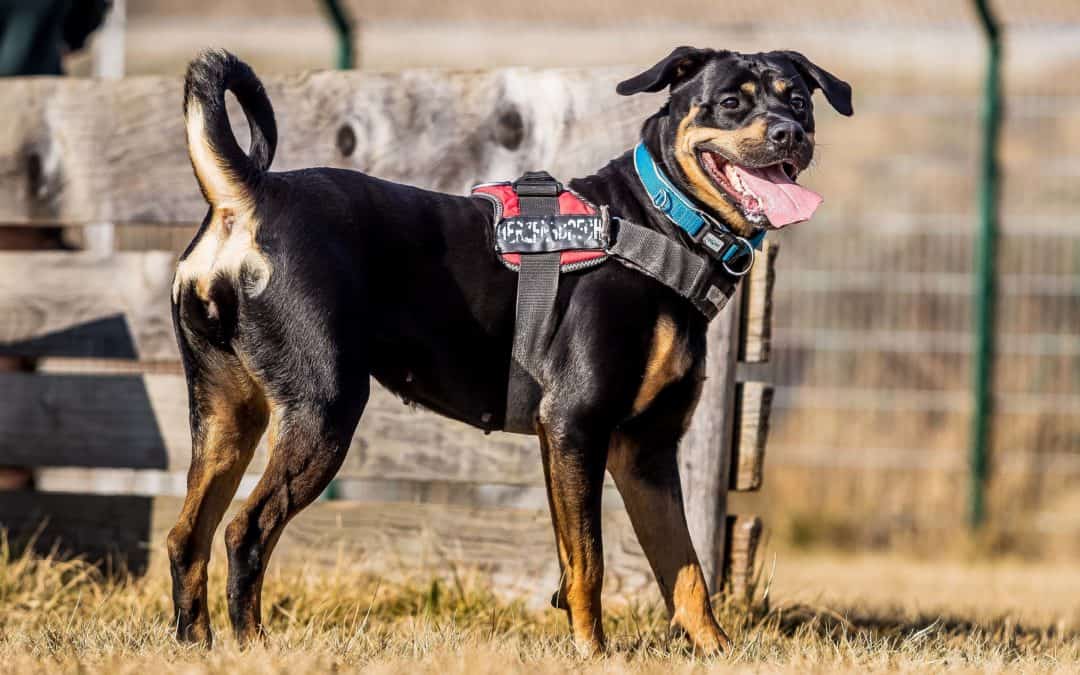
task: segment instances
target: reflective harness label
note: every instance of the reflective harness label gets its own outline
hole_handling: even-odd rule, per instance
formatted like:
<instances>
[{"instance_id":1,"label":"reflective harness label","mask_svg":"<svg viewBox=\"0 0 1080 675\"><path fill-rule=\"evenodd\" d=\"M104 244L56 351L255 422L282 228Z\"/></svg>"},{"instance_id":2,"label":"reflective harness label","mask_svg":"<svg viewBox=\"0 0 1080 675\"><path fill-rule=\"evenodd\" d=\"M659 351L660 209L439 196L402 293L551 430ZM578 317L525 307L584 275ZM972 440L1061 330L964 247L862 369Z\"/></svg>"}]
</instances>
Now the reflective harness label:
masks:
<instances>
[{"instance_id":1,"label":"reflective harness label","mask_svg":"<svg viewBox=\"0 0 1080 675\"><path fill-rule=\"evenodd\" d=\"M598 215L549 215L547 216L518 216L503 218L495 227L496 250L502 253L526 253L589 249L604 249L607 244L607 228L603 218Z\"/></svg>"}]
</instances>

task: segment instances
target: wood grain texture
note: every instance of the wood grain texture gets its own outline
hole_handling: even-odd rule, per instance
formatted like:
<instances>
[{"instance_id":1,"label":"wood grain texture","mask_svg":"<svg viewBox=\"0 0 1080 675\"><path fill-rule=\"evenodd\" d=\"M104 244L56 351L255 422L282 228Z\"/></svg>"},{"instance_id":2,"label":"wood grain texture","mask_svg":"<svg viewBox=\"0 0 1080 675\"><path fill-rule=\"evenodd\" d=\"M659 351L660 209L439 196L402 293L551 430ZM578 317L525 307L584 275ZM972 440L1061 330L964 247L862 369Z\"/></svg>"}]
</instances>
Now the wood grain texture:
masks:
<instances>
[{"instance_id":1,"label":"wood grain texture","mask_svg":"<svg viewBox=\"0 0 1080 675\"><path fill-rule=\"evenodd\" d=\"M480 181L505 179L541 167L564 179L593 172L636 142L641 122L662 103L656 96L617 97L613 86L626 75L622 69L603 68L587 70L406 71L392 75L352 71L265 78L277 115L280 142L273 169L284 170L314 166L332 166L363 170L386 179L457 193ZM114 81L62 79L11 79L0 82L0 100L11 102L0 135L0 223L197 223L206 211L186 155L181 107L182 85L180 78L140 77ZM237 130L241 144L246 148L247 128Z\"/></svg>"},{"instance_id":2,"label":"wood grain texture","mask_svg":"<svg viewBox=\"0 0 1080 675\"><path fill-rule=\"evenodd\" d=\"M500 507L520 509L547 509L546 487L538 485L511 485L499 483L477 483L461 481L417 480L394 480L378 478L339 477L335 480L334 499L357 502L398 502L443 504L478 507ZM0 489L12 489L32 483L37 489L48 492L73 492L99 494L184 497L187 490L186 470L59 467L41 467L29 474L23 470L0 470ZM610 510L625 509L621 497L614 484L604 486L602 508ZM247 473L242 479L234 499L244 499L252 492L259 478L259 474ZM5 479L11 484L11 488L5 488Z\"/></svg>"},{"instance_id":3,"label":"wood grain texture","mask_svg":"<svg viewBox=\"0 0 1080 675\"><path fill-rule=\"evenodd\" d=\"M104 467L186 470L190 462L187 393L183 375L164 373L137 375L0 373L0 465ZM486 436L479 430L406 405L382 387L375 387L340 476L355 478L544 485L537 442L530 436L495 433ZM264 438L248 472L259 472L265 464L267 449Z\"/></svg>"},{"instance_id":4,"label":"wood grain texture","mask_svg":"<svg viewBox=\"0 0 1080 675\"><path fill-rule=\"evenodd\" d=\"M735 434L733 465L730 478L730 489L738 491L755 491L761 488L763 477L765 454L773 396L773 386L762 382L739 382L736 386L736 408L737 420Z\"/></svg>"},{"instance_id":5,"label":"wood grain texture","mask_svg":"<svg viewBox=\"0 0 1080 675\"><path fill-rule=\"evenodd\" d=\"M474 570L483 573L499 592L525 596L540 605L546 602L557 583L558 569L547 509L449 504L434 502L385 502L371 500L319 502L306 509L286 529L272 564L330 566L343 562L392 577L417 573L448 576ZM141 573L155 556L164 556L164 538L179 514L182 498L22 491L0 491L0 526L6 529L17 547L35 539L35 549L45 554L55 546L65 555L81 555L90 560ZM624 510L617 508L604 510L603 529L606 569L604 591L607 597L648 602L660 600L652 574L636 540ZM758 517L729 516L726 523L732 549L727 561L729 590L744 598L754 573L754 562L762 525ZM234 514L240 502L234 502L225 520Z\"/></svg>"},{"instance_id":6,"label":"wood grain texture","mask_svg":"<svg viewBox=\"0 0 1080 675\"><path fill-rule=\"evenodd\" d=\"M680 446L679 461L686 513L692 539L711 592L715 592L723 586L723 564L726 532L724 527L734 426L735 371L738 351L736 343L739 336L740 302L731 302L721 314L711 322L708 331L708 356L704 388L691 425Z\"/></svg>"},{"instance_id":7,"label":"wood grain texture","mask_svg":"<svg viewBox=\"0 0 1080 675\"><path fill-rule=\"evenodd\" d=\"M318 502L302 512L286 529L276 549L272 564L334 565L342 560L390 577L418 572L446 576L476 570L486 575L500 592L527 596L539 604L546 603L557 586L558 570L554 540L547 510L414 503L336 502ZM605 549L605 594L626 599L650 601L659 599L648 563L638 545L628 519L623 511L605 511L603 518ZM162 554L164 537L179 512L180 499L156 498L150 547L156 556Z\"/></svg>"},{"instance_id":8,"label":"wood grain texture","mask_svg":"<svg viewBox=\"0 0 1080 675\"><path fill-rule=\"evenodd\" d=\"M55 547L59 555L80 555L93 562L102 562L106 570L124 569L140 574L147 567L150 550L146 545L152 536L151 527L153 499L149 497L47 493L28 490L0 491L0 524L17 552L29 544L39 554L48 555Z\"/></svg>"},{"instance_id":9,"label":"wood grain texture","mask_svg":"<svg viewBox=\"0 0 1080 675\"><path fill-rule=\"evenodd\" d=\"M169 447L188 443L188 433L176 434L167 445L158 424L151 392L155 378L132 375L109 377L73 375L39 375L31 373L0 373L0 464L35 467L42 466L118 466L149 469L163 469L169 465ZM159 392L157 405L179 411L186 402L186 392L182 386L171 386Z\"/></svg>"},{"instance_id":10,"label":"wood grain texture","mask_svg":"<svg viewBox=\"0 0 1080 675\"><path fill-rule=\"evenodd\" d=\"M419 573L447 576L471 570L483 572L500 592L529 596L536 601L546 601L557 586L558 574L555 547L547 510L418 503L340 502L320 502L303 511L287 528L275 552L274 564L330 566L343 561L389 576ZM181 498L14 491L0 491L0 526L6 529L17 547L33 542L35 550L45 554L56 546L62 555L78 555L141 573L153 556L163 556L165 536L175 523L182 503ZM605 593L635 600L659 600L650 568L637 543L625 511L615 510L604 512L606 576ZM240 502L235 502L226 518L233 516Z\"/></svg>"},{"instance_id":11,"label":"wood grain texture","mask_svg":"<svg viewBox=\"0 0 1080 675\"><path fill-rule=\"evenodd\" d=\"M526 597L537 604L544 604L556 587L559 573L547 510L418 502L319 502L304 510L286 529L274 554L273 565L311 565L328 567L343 563L394 578L418 573L447 577L475 571L483 574L498 592ZM179 514L182 498L12 491L0 492L0 527L6 528L17 545L29 543L37 535L34 549L46 553L55 545L64 555L81 555L90 560L141 573L156 558L164 555L164 538ZM604 594L609 598L639 602L658 602L659 595L650 569L622 508L603 511L605 566ZM753 581L756 550L761 531L760 518L730 516L726 528L733 547L727 560L730 591L745 599ZM234 515L240 503L235 501L226 516L226 522ZM220 533L217 555L221 558Z\"/></svg>"},{"instance_id":12,"label":"wood grain texture","mask_svg":"<svg viewBox=\"0 0 1080 675\"><path fill-rule=\"evenodd\" d=\"M726 558L727 578L727 589L733 598L743 602L749 602L752 598L756 573L756 565L757 551L763 528L761 519L756 516L728 516L726 520L726 529L728 533L729 549Z\"/></svg>"},{"instance_id":13,"label":"wood grain texture","mask_svg":"<svg viewBox=\"0 0 1080 675\"><path fill-rule=\"evenodd\" d=\"M178 359L170 312L170 292L175 258L166 252L133 252L104 255L68 252L44 252L24 253L4 252L0 257L0 354L12 355L119 358L151 360Z\"/></svg>"},{"instance_id":14,"label":"wood grain texture","mask_svg":"<svg viewBox=\"0 0 1080 675\"><path fill-rule=\"evenodd\" d=\"M773 295L776 259L779 249L779 243L766 239L757 255L758 259L744 285L743 292L743 334L740 357L742 361L753 363L767 362L770 356L772 327Z\"/></svg>"}]
</instances>

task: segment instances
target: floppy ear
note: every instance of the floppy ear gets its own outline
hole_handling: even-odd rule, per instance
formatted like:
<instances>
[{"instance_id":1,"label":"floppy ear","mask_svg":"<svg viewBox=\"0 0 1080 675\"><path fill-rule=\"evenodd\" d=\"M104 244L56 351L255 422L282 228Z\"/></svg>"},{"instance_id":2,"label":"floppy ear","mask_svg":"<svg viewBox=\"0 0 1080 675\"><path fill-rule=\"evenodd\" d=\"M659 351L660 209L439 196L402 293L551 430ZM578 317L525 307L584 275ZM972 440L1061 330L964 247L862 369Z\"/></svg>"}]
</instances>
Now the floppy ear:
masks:
<instances>
[{"instance_id":1,"label":"floppy ear","mask_svg":"<svg viewBox=\"0 0 1080 675\"><path fill-rule=\"evenodd\" d=\"M794 51L775 52L791 61L799 72L811 85L811 89L820 88L833 108L843 115L849 116L853 114L851 86L815 64L802 54Z\"/></svg>"},{"instance_id":2,"label":"floppy ear","mask_svg":"<svg viewBox=\"0 0 1080 675\"><path fill-rule=\"evenodd\" d=\"M682 46L675 49L666 57L647 70L618 84L616 90L619 95L630 95L642 92L656 92L691 76L703 65L707 58L716 54L716 50L706 49L699 49L687 46Z\"/></svg>"}]
</instances>

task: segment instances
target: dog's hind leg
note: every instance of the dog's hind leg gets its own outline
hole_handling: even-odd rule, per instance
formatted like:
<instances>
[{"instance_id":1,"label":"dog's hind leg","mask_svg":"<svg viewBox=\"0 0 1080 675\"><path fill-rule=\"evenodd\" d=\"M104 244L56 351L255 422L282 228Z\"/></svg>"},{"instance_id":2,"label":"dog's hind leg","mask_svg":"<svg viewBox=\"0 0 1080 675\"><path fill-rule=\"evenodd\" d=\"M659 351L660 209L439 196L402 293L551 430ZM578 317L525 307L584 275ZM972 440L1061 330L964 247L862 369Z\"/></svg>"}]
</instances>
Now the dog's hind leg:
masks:
<instances>
[{"instance_id":1,"label":"dog's hind leg","mask_svg":"<svg viewBox=\"0 0 1080 675\"><path fill-rule=\"evenodd\" d=\"M654 573L673 625L684 629L697 650L708 653L727 650L731 644L714 617L705 578L691 540L685 515L677 458L677 446L685 424L685 408L669 404L681 400L679 389L695 389L690 378L666 393L655 407L614 436L608 456L608 468L622 497L637 537Z\"/></svg>"},{"instance_id":2,"label":"dog's hind leg","mask_svg":"<svg viewBox=\"0 0 1080 675\"><path fill-rule=\"evenodd\" d=\"M605 647L602 619L601 595L604 567L601 526L601 501L606 453L611 433L591 420L575 414L556 414L546 415L542 413L539 431L544 459L549 501L559 554L562 577L555 602L564 602L577 648L584 656L601 652Z\"/></svg>"},{"instance_id":3,"label":"dog's hind leg","mask_svg":"<svg viewBox=\"0 0 1080 675\"><path fill-rule=\"evenodd\" d=\"M367 375L352 382L356 390L352 396L331 404L319 401L272 404L270 460L255 489L227 528L225 537L229 560L228 587L228 603L231 622L238 642L247 643L263 634L261 619L261 587L270 556L285 526L292 518L321 494L341 466L368 396Z\"/></svg>"},{"instance_id":4,"label":"dog's hind leg","mask_svg":"<svg viewBox=\"0 0 1080 675\"><path fill-rule=\"evenodd\" d=\"M243 368L237 357L211 348L196 355L181 341L184 352L191 402L192 458L187 481L187 493L179 519L168 535L167 545L171 566L177 637L182 642L200 642L210 647L212 638L207 602L207 572L213 536L236 490L267 423L267 406L261 390Z\"/></svg>"}]
</instances>

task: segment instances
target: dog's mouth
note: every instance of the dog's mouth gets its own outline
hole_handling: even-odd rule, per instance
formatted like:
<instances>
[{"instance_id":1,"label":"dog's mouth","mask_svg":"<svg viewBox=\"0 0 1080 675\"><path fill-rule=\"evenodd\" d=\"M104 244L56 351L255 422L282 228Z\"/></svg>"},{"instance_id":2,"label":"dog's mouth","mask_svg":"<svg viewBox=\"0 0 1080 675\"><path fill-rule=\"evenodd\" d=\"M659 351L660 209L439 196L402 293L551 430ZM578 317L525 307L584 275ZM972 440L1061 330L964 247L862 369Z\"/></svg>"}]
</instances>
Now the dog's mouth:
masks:
<instances>
[{"instance_id":1,"label":"dog's mouth","mask_svg":"<svg viewBox=\"0 0 1080 675\"><path fill-rule=\"evenodd\" d=\"M809 220L823 199L820 195L795 183L800 171L794 162L786 160L762 167L749 167L736 164L715 151L699 147L698 156L700 163L715 186L738 208L750 223L761 226L768 224L775 228L798 222Z\"/></svg>"}]
</instances>

